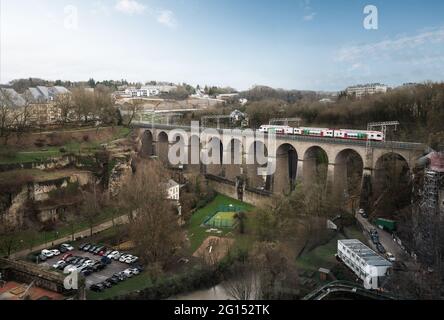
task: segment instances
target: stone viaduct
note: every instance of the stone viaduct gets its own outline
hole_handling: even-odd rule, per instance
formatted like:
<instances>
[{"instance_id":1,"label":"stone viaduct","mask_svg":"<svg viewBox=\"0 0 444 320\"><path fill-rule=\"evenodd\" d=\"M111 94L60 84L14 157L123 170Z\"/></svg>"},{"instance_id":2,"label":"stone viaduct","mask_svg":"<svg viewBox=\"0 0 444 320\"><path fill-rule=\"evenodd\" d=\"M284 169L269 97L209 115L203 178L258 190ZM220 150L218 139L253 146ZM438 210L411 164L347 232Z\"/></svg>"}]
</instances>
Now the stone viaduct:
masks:
<instances>
[{"instance_id":1,"label":"stone viaduct","mask_svg":"<svg viewBox=\"0 0 444 320\"><path fill-rule=\"evenodd\" d=\"M268 140L252 139L240 134L232 134L227 141L223 131L215 129L215 134L193 134L189 127L137 123L133 126L137 129L138 145L140 154L147 157L156 156L163 161L168 162L168 154L170 147L178 141L184 144L185 150L189 150L185 156L191 159L191 148L192 144L199 146L199 154L204 154L211 144L211 149L219 152L220 160L229 158L231 153L231 164L224 164L197 165L193 164L183 166L188 170L194 170L214 176L222 177L227 180L234 181L241 176L245 177L247 187L272 193L288 193L294 188L297 182L309 183L315 179L324 179L326 184L336 196L348 195L350 188L360 188L366 176L376 192L388 174L384 161L391 160L396 164L398 173L410 179L416 160L424 153L426 146L418 143L390 142L372 142L325 138L298 136L276 136L276 146L269 147ZM247 164L246 158L258 151L263 154L271 161L276 160L276 172L272 175L259 176L256 170L260 167L256 158L253 164ZM179 135L171 136L174 129L184 130L189 136L185 139ZM237 160L233 155L233 151L237 151L241 156ZM269 148L276 151L268 153ZM352 184L353 180L360 182Z\"/></svg>"}]
</instances>

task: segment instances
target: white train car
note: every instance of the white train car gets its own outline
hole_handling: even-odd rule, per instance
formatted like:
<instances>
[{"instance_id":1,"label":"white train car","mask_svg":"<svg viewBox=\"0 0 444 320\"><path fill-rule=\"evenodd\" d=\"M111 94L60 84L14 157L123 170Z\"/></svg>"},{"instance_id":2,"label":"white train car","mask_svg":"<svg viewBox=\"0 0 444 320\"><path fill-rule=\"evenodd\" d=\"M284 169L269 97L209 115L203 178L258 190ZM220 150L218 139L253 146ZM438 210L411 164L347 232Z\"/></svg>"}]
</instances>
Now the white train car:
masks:
<instances>
[{"instance_id":1,"label":"white train car","mask_svg":"<svg viewBox=\"0 0 444 320\"><path fill-rule=\"evenodd\" d=\"M378 131L355 130L351 129L338 129L340 130L335 130L334 137L339 139L358 140L384 141L385 138L383 133Z\"/></svg>"},{"instance_id":2,"label":"white train car","mask_svg":"<svg viewBox=\"0 0 444 320\"><path fill-rule=\"evenodd\" d=\"M268 133L275 132L273 133L280 134L293 134L293 128L288 126L270 125L263 125L259 128L259 132Z\"/></svg>"},{"instance_id":3,"label":"white train car","mask_svg":"<svg viewBox=\"0 0 444 320\"><path fill-rule=\"evenodd\" d=\"M300 129L300 134L303 135L319 137L329 137L333 138L334 136L334 131L333 129L325 128L318 128L304 127L303 127L297 129Z\"/></svg>"},{"instance_id":4,"label":"white train car","mask_svg":"<svg viewBox=\"0 0 444 320\"><path fill-rule=\"evenodd\" d=\"M294 128L289 126L269 125L262 125L259 129L260 132L268 133L273 132L280 135L296 135L316 137L334 138L339 139L370 141L384 141L385 137L383 133L378 131L355 130L353 129L334 129L326 128L304 127Z\"/></svg>"}]
</instances>

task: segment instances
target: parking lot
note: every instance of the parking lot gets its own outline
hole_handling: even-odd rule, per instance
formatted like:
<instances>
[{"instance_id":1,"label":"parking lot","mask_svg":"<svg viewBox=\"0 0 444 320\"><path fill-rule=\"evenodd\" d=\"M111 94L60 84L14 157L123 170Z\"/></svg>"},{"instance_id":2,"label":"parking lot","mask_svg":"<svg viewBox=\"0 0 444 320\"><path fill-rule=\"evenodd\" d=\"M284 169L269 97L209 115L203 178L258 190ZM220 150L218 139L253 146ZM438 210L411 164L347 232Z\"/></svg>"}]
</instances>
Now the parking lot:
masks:
<instances>
[{"instance_id":1,"label":"parking lot","mask_svg":"<svg viewBox=\"0 0 444 320\"><path fill-rule=\"evenodd\" d=\"M106 290L105 289L140 273L142 269L140 265L136 263L122 262L117 259L109 259L103 251L112 252L111 251L117 252L110 248L106 248L102 246L103 250L95 253L80 248L74 248L69 245L71 248L65 252L58 252L58 254L47 258L46 261L39 263L39 265L52 269L56 269L55 267L58 263L62 264L61 268L57 268L59 272L63 272L64 268L68 269L73 266L79 267L86 263L91 264L86 268L80 268L79 270L89 269L88 274L84 274L87 289L88 289L99 284L107 284L98 291ZM124 255L129 255L137 260L137 258L131 255L124 253L119 253L119 258L122 254L122 260ZM43 250L41 256L42 256L45 251L59 251L53 249L51 250ZM140 268L139 270L127 271L131 269L135 269L135 267ZM94 266L98 265L101 267L95 270ZM115 275L120 274L120 277ZM93 290L98 289L93 287Z\"/></svg>"},{"instance_id":2,"label":"parking lot","mask_svg":"<svg viewBox=\"0 0 444 320\"><path fill-rule=\"evenodd\" d=\"M94 284L100 283L111 277L115 274L123 271L128 268L128 264L113 260L111 264L110 264L104 269L98 272L93 273L86 277L86 282L87 288ZM92 254L88 252L81 251L76 249L76 250L69 252L74 256L91 258L90 259L96 261L101 261L99 260L103 257ZM50 258L46 261L42 263L47 265L51 268L54 264L62 259L63 254L55 257Z\"/></svg>"}]
</instances>

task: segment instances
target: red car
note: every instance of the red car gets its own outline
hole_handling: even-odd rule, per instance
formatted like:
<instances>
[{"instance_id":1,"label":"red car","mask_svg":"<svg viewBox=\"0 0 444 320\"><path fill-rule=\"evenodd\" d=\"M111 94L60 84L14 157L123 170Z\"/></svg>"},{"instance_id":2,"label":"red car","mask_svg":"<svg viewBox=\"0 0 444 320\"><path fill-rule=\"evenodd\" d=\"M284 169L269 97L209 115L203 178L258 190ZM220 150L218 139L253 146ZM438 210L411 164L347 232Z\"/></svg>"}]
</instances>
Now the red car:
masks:
<instances>
[{"instance_id":1,"label":"red car","mask_svg":"<svg viewBox=\"0 0 444 320\"><path fill-rule=\"evenodd\" d=\"M70 253L65 254L62 258L62 260L64 260L69 259L67 258L74 256Z\"/></svg>"}]
</instances>

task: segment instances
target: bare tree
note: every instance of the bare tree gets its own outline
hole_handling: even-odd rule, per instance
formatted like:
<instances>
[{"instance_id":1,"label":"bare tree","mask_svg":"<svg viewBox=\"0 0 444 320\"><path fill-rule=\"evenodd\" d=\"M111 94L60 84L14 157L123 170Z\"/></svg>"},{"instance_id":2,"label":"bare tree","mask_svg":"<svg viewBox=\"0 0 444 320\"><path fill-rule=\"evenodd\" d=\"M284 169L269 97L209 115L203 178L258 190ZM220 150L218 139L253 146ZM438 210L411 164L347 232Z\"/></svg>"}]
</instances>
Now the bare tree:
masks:
<instances>
[{"instance_id":1,"label":"bare tree","mask_svg":"<svg viewBox=\"0 0 444 320\"><path fill-rule=\"evenodd\" d=\"M131 100L131 102L130 103L126 103L125 106L127 113L127 118L126 125L129 126L132 122L137 114L141 111L143 110L143 100Z\"/></svg>"},{"instance_id":2,"label":"bare tree","mask_svg":"<svg viewBox=\"0 0 444 320\"><path fill-rule=\"evenodd\" d=\"M87 222L90 229L90 234L92 237L94 225L97 221L97 219L100 214L102 210L101 203L101 195L99 191L97 191L97 187L95 182L93 182L92 189L93 190L89 192L85 191L83 193L83 202L80 210L82 215Z\"/></svg>"},{"instance_id":3,"label":"bare tree","mask_svg":"<svg viewBox=\"0 0 444 320\"><path fill-rule=\"evenodd\" d=\"M77 116L77 121L82 121L82 120L86 123L94 117L95 113L95 104L94 93L90 92L83 88L76 88L72 90L72 96L75 112Z\"/></svg>"},{"instance_id":4,"label":"bare tree","mask_svg":"<svg viewBox=\"0 0 444 320\"><path fill-rule=\"evenodd\" d=\"M60 120L64 124L70 121L74 112L74 103L71 93L66 93L68 94L60 94L55 97L54 103L55 107L59 109L61 117Z\"/></svg>"},{"instance_id":5,"label":"bare tree","mask_svg":"<svg viewBox=\"0 0 444 320\"><path fill-rule=\"evenodd\" d=\"M6 145L11 134L12 134L16 117L16 112L14 111L15 107L10 93L4 89L0 89L0 138L3 138L4 145Z\"/></svg>"},{"instance_id":6,"label":"bare tree","mask_svg":"<svg viewBox=\"0 0 444 320\"><path fill-rule=\"evenodd\" d=\"M259 280L255 264L254 262L247 258L239 261L234 262L230 267L228 273L225 278L223 284L224 289L230 296L236 300L253 300L260 299L260 287Z\"/></svg>"},{"instance_id":7,"label":"bare tree","mask_svg":"<svg viewBox=\"0 0 444 320\"><path fill-rule=\"evenodd\" d=\"M8 257L11 255L12 251L16 249L18 245L17 237L16 232L17 234L18 228L14 224L9 221L3 216L0 220L0 255Z\"/></svg>"},{"instance_id":8,"label":"bare tree","mask_svg":"<svg viewBox=\"0 0 444 320\"><path fill-rule=\"evenodd\" d=\"M165 263L173 256L183 241L183 235L178 222L179 218L176 210L173 205L167 198L166 189L165 190L167 174L161 165L157 162L142 162L137 166L135 174L129 178L119 194L119 202L120 208L128 212L130 219L130 223L129 230L131 239L134 243L137 251L142 259L150 263Z\"/></svg>"}]
</instances>

